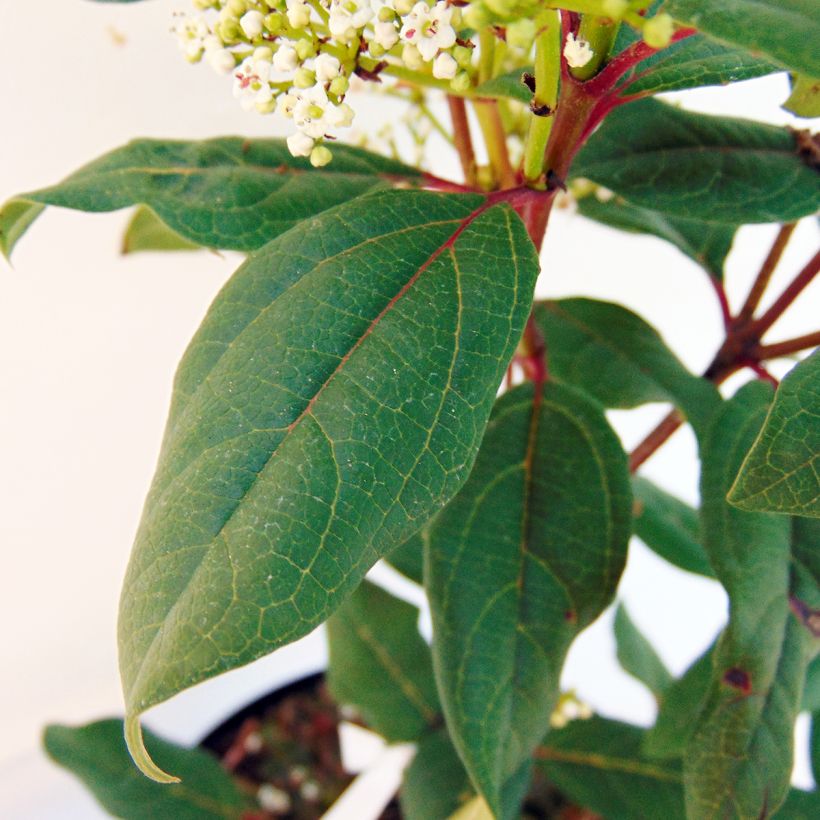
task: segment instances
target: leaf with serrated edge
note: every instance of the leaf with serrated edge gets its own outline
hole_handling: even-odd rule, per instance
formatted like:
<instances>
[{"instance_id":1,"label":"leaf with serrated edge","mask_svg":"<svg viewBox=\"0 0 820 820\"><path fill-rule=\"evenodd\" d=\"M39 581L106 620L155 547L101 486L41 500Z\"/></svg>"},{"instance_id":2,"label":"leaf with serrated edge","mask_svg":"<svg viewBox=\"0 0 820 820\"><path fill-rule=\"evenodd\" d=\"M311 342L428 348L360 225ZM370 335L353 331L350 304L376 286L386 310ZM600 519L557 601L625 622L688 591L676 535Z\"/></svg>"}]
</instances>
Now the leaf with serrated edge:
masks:
<instances>
[{"instance_id":1,"label":"leaf with serrated edge","mask_svg":"<svg viewBox=\"0 0 820 820\"><path fill-rule=\"evenodd\" d=\"M108 719L75 728L55 725L47 727L44 736L44 745L49 757L81 780L105 809L114 816L131 820L157 820L162 817L184 820L232 820L255 808L255 802L242 793L235 782L214 757L202 750L181 748L148 733L146 739L151 752L162 765L180 773L184 782L174 785L160 785L144 777L134 766L123 741L123 721L116 719Z\"/></svg>"},{"instance_id":2,"label":"leaf with serrated edge","mask_svg":"<svg viewBox=\"0 0 820 820\"><path fill-rule=\"evenodd\" d=\"M620 195L631 204L675 216L736 225L761 222L789 222L814 213L820 206L820 184L817 173L799 155L794 134L785 128L745 120L689 112L654 99L645 99L616 108L580 151L571 169L572 176L588 178Z\"/></svg>"},{"instance_id":3,"label":"leaf with serrated edge","mask_svg":"<svg viewBox=\"0 0 820 820\"><path fill-rule=\"evenodd\" d=\"M474 469L465 487L435 520L426 535L425 578L432 613L434 662L442 702L452 738L476 787L499 817L512 817L519 808L513 792L506 793L508 779L525 764L545 732L559 693L559 678L567 650L575 636L601 613L611 600L623 567L630 528L631 495L625 456L600 407L579 391L551 382L538 394L531 383L515 388L497 401Z\"/></svg>"},{"instance_id":4,"label":"leaf with serrated edge","mask_svg":"<svg viewBox=\"0 0 820 820\"><path fill-rule=\"evenodd\" d=\"M510 207L480 197L391 190L358 200L306 221L252 255L220 292L181 362L158 468L148 497L124 584L120 613L120 665L127 705L129 742L140 765L151 768L139 744L138 714L189 686L246 663L304 635L327 618L379 558L403 542L452 497L469 474L498 387L530 308L539 259L524 227Z\"/></svg>"},{"instance_id":5,"label":"leaf with serrated edge","mask_svg":"<svg viewBox=\"0 0 820 820\"><path fill-rule=\"evenodd\" d=\"M780 384L768 416L758 438L742 465L729 494L729 501L736 506L745 509L815 517L820 517L820 349L795 367Z\"/></svg>"},{"instance_id":6,"label":"leaf with serrated edge","mask_svg":"<svg viewBox=\"0 0 820 820\"><path fill-rule=\"evenodd\" d=\"M696 430L704 430L719 403L719 396L713 385L689 372L667 347L657 331L636 314L617 304L584 298L559 299L535 304L535 318L549 350L550 371L557 378L583 390L607 407L628 408L651 402L672 402L682 410Z\"/></svg>"},{"instance_id":7,"label":"leaf with serrated edge","mask_svg":"<svg viewBox=\"0 0 820 820\"><path fill-rule=\"evenodd\" d=\"M440 721L440 708L433 672L430 650L418 631L419 610L415 607L365 580L328 620L329 663L327 676L330 692L338 702L355 706L369 727L391 742L415 741Z\"/></svg>"},{"instance_id":8,"label":"leaf with serrated edge","mask_svg":"<svg viewBox=\"0 0 820 820\"><path fill-rule=\"evenodd\" d=\"M351 146L334 146L334 160L327 168L314 169L306 158L293 158L283 140L225 137L196 142L143 139L132 142L93 161L57 185L13 198L0 209L0 249L6 256L46 204L92 212L113 211L136 204L148 205L163 223L190 242L207 247L245 251L256 249L303 220L361 195L403 181L417 181L419 172L402 164Z\"/></svg>"},{"instance_id":9,"label":"leaf with serrated edge","mask_svg":"<svg viewBox=\"0 0 820 820\"><path fill-rule=\"evenodd\" d=\"M617 656L619 662L625 671L644 684L652 693L657 701L662 701L667 690L675 680L655 650L631 619L625 607L621 603L617 608L614 623L614 632L616 640Z\"/></svg>"},{"instance_id":10,"label":"leaf with serrated edge","mask_svg":"<svg viewBox=\"0 0 820 820\"><path fill-rule=\"evenodd\" d=\"M687 748L684 771L687 808L691 817L764 818L771 815L786 797L792 765L794 721L798 713L803 680L817 643L807 628L790 612L789 601L793 580L791 569L792 522L783 516L737 510L725 501L727 489L763 423L771 397L771 387L756 381L742 388L720 411L702 447L701 510L704 545L717 576L726 589L730 604L730 622L716 645L712 683Z\"/></svg>"},{"instance_id":11,"label":"leaf with serrated edge","mask_svg":"<svg viewBox=\"0 0 820 820\"><path fill-rule=\"evenodd\" d=\"M664 10L683 23L693 26L722 42L738 45L757 55L761 55L779 62L783 67L820 77L820 57L816 45L820 40L820 16L817 12L817 0L720 0L667 0Z\"/></svg>"}]
</instances>

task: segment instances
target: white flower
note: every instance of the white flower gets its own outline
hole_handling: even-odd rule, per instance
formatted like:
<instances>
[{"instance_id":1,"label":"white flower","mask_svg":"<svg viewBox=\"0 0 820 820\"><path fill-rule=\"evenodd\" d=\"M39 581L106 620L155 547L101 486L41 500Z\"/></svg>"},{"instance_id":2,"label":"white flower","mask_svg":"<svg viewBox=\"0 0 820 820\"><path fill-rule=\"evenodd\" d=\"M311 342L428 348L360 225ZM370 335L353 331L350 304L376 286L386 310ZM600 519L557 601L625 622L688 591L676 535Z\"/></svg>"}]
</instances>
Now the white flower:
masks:
<instances>
[{"instance_id":1,"label":"white flower","mask_svg":"<svg viewBox=\"0 0 820 820\"><path fill-rule=\"evenodd\" d=\"M256 10L252 10L245 13L241 18L239 22L240 26L245 34L249 39L253 39L261 34L263 30L263 22L264 18L261 12Z\"/></svg>"},{"instance_id":2,"label":"white flower","mask_svg":"<svg viewBox=\"0 0 820 820\"><path fill-rule=\"evenodd\" d=\"M329 20L328 25L331 35L338 39L347 41L354 40L372 18L374 14L368 0L331 0Z\"/></svg>"},{"instance_id":3,"label":"white flower","mask_svg":"<svg viewBox=\"0 0 820 820\"><path fill-rule=\"evenodd\" d=\"M235 75L233 91L234 97L240 100L240 104L244 110L265 110L272 101L273 97L269 81L272 66L268 61L248 57L242 62Z\"/></svg>"},{"instance_id":4,"label":"white flower","mask_svg":"<svg viewBox=\"0 0 820 820\"><path fill-rule=\"evenodd\" d=\"M317 80L322 83L328 83L340 75L341 71L340 61L335 57L326 53L321 53L315 58L313 67Z\"/></svg>"},{"instance_id":5,"label":"white flower","mask_svg":"<svg viewBox=\"0 0 820 820\"><path fill-rule=\"evenodd\" d=\"M403 38L417 47L423 59L427 62L433 60L439 51L452 47L456 41L456 31L450 23L453 11L444 0L439 0L431 10L425 2L418 2L406 17L401 32Z\"/></svg>"},{"instance_id":6,"label":"white flower","mask_svg":"<svg viewBox=\"0 0 820 820\"><path fill-rule=\"evenodd\" d=\"M272 66L278 72L289 73L295 70L299 62L295 48L287 44L281 44L273 57Z\"/></svg>"},{"instance_id":7,"label":"white flower","mask_svg":"<svg viewBox=\"0 0 820 820\"><path fill-rule=\"evenodd\" d=\"M236 63L234 56L228 49L222 48L206 48L205 54L205 58L209 65L218 73L227 74L234 70Z\"/></svg>"},{"instance_id":8,"label":"white flower","mask_svg":"<svg viewBox=\"0 0 820 820\"><path fill-rule=\"evenodd\" d=\"M568 65L574 68L580 68L587 64L592 58L594 53L588 41L582 38L576 39L572 33L568 33L563 53Z\"/></svg>"},{"instance_id":9,"label":"white flower","mask_svg":"<svg viewBox=\"0 0 820 820\"><path fill-rule=\"evenodd\" d=\"M447 52L441 52L433 62L433 76L439 79L453 79L457 71L458 65L455 59Z\"/></svg>"},{"instance_id":10,"label":"white flower","mask_svg":"<svg viewBox=\"0 0 820 820\"><path fill-rule=\"evenodd\" d=\"M211 34L204 16L199 15L195 16L180 13L175 15L176 19L171 31L177 35L179 47L189 61L195 61L200 58L205 47L205 40Z\"/></svg>"},{"instance_id":11,"label":"white flower","mask_svg":"<svg viewBox=\"0 0 820 820\"><path fill-rule=\"evenodd\" d=\"M309 156L314 146L314 140L300 131L298 131L287 138L286 143L291 154L296 157L305 156Z\"/></svg>"},{"instance_id":12,"label":"white flower","mask_svg":"<svg viewBox=\"0 0 820 820\"><path fill-rule=\"evenodd\" d=\"M311 9L305 0L287 0L286 6L287 8L287 17L290 24L293 28L300 29L309 26Z\"/></svg>"},{"instance_id":13,"label":"white flower","mask_svg":"<svg viewBox=\"0 0 820 820\"><path fill-rule=\"evenodd\" d=\"M389 21L387 22L379 21L374 24L374 35L373 39L378 45L382 46L385 50L389 50L399 40L399 34L395 27L394 23Z\"/></svg>"}]
</instances>

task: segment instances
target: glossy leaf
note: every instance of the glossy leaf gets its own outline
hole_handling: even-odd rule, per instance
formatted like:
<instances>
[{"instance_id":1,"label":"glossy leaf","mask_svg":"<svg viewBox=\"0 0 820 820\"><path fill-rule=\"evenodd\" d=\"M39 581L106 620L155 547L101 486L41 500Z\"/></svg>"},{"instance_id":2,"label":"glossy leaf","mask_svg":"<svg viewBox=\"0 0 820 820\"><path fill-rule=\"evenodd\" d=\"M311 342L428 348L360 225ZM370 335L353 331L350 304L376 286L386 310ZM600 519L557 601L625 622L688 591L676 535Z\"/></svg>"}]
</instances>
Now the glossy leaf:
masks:
<instances>
[{"instance_id":1,"label":"glossy leaf","mask_svg":"<svg viewBox=\"0 0 820 820\"><path fill-rule=\"evenodd\" d=\"M512 817L519 807L505 791L508 781L527 761L545 732L559 693L559 678L567 650L577 633L592 622L611 601L623 567L630 528L631 497L625 456L600 407L578 391L550 382L534 404L534 386L521 384L497 401L476 464L465 487L428 528L425 575L433 620L435 669L450 734L476 787L499 817Z\"/></svg>"},{"instance_id":2,"label":"glossy leaf","mask_svg":"<svg viewBox=\"0 0 820 820\"><path fill-rule=\"evenodd\" d=\"M123 236L122 251L123 255L149 251L184 251L200 249L200 245L186 239L171 229L149 208L142 206L137 208L129 223Z\"/></svg>"},{"instance_id":3,"label":"glossy leaf","mask_svg":"<svg viewBox=\"0 0 820 820\"><path fill-rule=\"evenodd\" d=\"M697 430L704 429L720 400L713 385L689 372L667 347L657 331L636 314L618 304L582 298L538 302L535 307L536 322L546 341L551 373L557 378L582 389L607 407L629 408L650 402L672 402L680 408Z\"/></svg>"},{"instance_id":4,"label":"glossy leaf","mask_svg":"<svg viewBox=\"0 0 820 820\"><path fill-rule=\"evenodd\" d=\"M618 229L626 231L653 235L671 243L717 279L722 279L726 257L731 250L737 226L716 222L707 222L687 218L675 217L632 205L617 197L605 202L599 201L594 195L579 199L578 210L581 215Z\"/></svg>"},{"instance_id":5,"label":"glossy leaf","mask_svg":"<svg viewBox=\"0 0 820 820\"><path fill-rule=\"evenodd\" d=\"M815 0L722 0L718 4L712 0L669 0L663 8L679 21L693 26L722 42L740 46L753 54L767 57L790 69L820 77L820 56L815 45L820 39L820 17Z\"/></svg>"},{"instance_id":6,"label":"glossy leaf","mask_svg":"<svg viewBox=\"0 0 820 820\"><path fill-rule=\"evenodd\" d=\"M393 190L369 196L306 221L251 256L221 291L181 362L158 469L148 497L124 585L119 624L121 667L128 713L129 742L142 766L151 766L140 754L136 715L190 685L246 663L308 633L331 615L374 563L412 535L458 490L470 471L499 384L529 311L539 261L522 223L508 205L493 205L481 197Z\"/></svg>"},{"instance_id":7,"label":"glossy leaf","mask_svg":"<svg viewBox=\"0 0 820 820\"><path fill-rule=\"evenodd\" d=\"M8 257L17 241L46 204L93 212L111 211L137 204L149 205L163 223L189 241L207 247L247 251L256 249L301 221L365 193L392 185L400 180L416 180L420 172L392 160L347 145L334 146L334 162L320 170L314 169L306 158L293 158L283 140L245 140L234 136L193 142L142 139L134 141L88 164L58 185L16 197L0 208L0 249Z\"/></svg>"},{"instance_id":8,"label":"glossy leaf","mask_svg":"<svg viewBox=\"0 0 820 820\"><path fill-rule=\"evenodd\" d=\"M641 477L635 477L632 482L635 499L633 522L634 533L651 549L663 558L681 569L708 577L715 577L700 539L700 526L698 512L692 507Z\"/></svg>"},{"instance_id":9,"label":"glossy leaf","mask_svg":"<svg viewBox=\"0 0 820 820\"><path fill-rule=\"evenodd\" d=\"M181 748L146 732L147 746L160 764L179 773L184 782L171 785L158 784L146 778L134 767L123 740L123 724L121 720L109 719L76 728L53 725L47 728L44 735L45 749L50 757L81 780L108 813L126 820L156 820L160 818L174 818L178 820L238 820L243 813L254 808L254 801L240 791L236 783L211 755L198 749Z\"/></svg>"},{"instance_id":10,"label":"glossy leaf","mask_svg":"<svg viewBox=\"0 0 820 820\"><path fill-rule=\"evenodd\" d=\"M771 389L759 381L746 386L721 409L701 450L703 465L701 484L703 538L710 561L730 600L730 621L716 647L712 683L686 752L685 769L687 809L692 817L763 818L770 816L786 797L792 765L794 721L799 709L802 683L817 643L807 628L790 612L789 599L792 588L791 557L792 524L785 516L739 511L724 500L730 484L763 423L771 397Z\"/></svg>"},{"instance_id":11,"label":"glossy leaf","mask_svg":"<svg viewBox=\"0 0 820 820\"><path fill-rule=\"evenodd\" d=\"M564 729L550 733L538 753L538 764L549 780L577 804L604 817L622 820L645 820L649 818L664 818L668 820L685 820L680 766L675 762L650 760L643 756L641 748L645 732L636 726L598 717L573 721Z\"/></svg>"},{"instance_id":12,"label":"glossy leaf","mask_svg":"<svg viewBox=\"0 0 820 820\"><path fill-rule=\"evenodd\" d=\"M440 721L440 709L432 667L430 650L418 631L419 612L416 607L397 598L379 587L364 581L327 621L330 656L328 671L328 684L332 695L340 704L353 704L370 727L390 742L415 741Z\"/></svg>"},{"instance_id":13,"label":"glossy leaf","mask_svg":"<svg viewBox=\"0 0 820 820\"><path fill-rule=\"evenodd\" d=\"M736 506L746 510L756 510L816 517L820 517L820 349L795 367L781 383L763 429L743 464L729 494L729 500Z\"/></svg>"},{"instance_id":14,"label":"glossy leaf","mask_svg":"<svg viewBox=\"0 0 820 820\"><path fill-rule=\"evenodd\" d=\"M421 530L392 552L387 558L388 563L406 577L418 584L423 586L423 555L424 547L423 534Z\"/></svg>"},{"instance_id":15,"label":"glossy leaf","mask_svg":"<svg viewBox=\"0 0 820 820\"><path fill-rule=\"evenodd\" d=\"M663 700L666 692L673 683L673 677L653 647L631 619L623 604L617 607L614 623L614 630L618 660L624 670L645 685L659 702Z\"/></svg>"},{"instance_id":16,"label":"glossy leaf","mask_svg":"<svg viewBox=\"0 0 820 820\"><path fill-rule=\"evenodd\" d=\"M789 129L738 119L694 113L648 98L615 109L579 153L571 170L575 177L585 177L617 193L633 205L659 211L672 216L727 223L732 225L761 222L788 222L813 213L820 207L820 183L817 173L799 155L795 138Z\"/></svg>"}]
</instances>

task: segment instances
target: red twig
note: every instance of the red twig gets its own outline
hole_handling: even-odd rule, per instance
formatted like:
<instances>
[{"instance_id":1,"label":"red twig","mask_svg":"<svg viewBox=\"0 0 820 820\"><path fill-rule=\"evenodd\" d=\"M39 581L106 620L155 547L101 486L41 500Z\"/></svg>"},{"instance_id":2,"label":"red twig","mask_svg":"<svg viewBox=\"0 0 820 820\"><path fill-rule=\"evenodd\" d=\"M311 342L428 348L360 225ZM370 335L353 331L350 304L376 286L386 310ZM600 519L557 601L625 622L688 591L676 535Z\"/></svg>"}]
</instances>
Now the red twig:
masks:
<instances>
[{"instance_id":1,"label":"red twig","mask_svg":"<svg viewBox=\"0 0 820 820\"><path fill-rule=\"evenodd\" d=\"M753 352L756 360L767 360L789 356L798 352L820 346L820 331L816 331L796 338L766 345L760 345L755 348Z\"/></svg>"}]
</instances>

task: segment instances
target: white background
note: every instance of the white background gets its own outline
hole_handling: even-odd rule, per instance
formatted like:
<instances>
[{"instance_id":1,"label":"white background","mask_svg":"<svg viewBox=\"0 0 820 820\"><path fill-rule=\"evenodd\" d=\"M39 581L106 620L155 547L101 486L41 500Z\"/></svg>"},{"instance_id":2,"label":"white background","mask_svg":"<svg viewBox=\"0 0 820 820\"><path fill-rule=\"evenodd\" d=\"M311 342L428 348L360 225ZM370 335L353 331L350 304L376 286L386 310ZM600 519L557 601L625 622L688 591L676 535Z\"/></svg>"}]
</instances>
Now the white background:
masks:
<instances>
[{"instance_id":1,"label":"white background","mask_svg":"<svg viewBox=\"0 0 820 820\"><path fill-rule=\"evenodd\" d=\"M125 214L89 215L50 209L20 243L12 266L0 260L0 643L3 652L0 711L0 815L7 817L91 817L93 809L79 800L71 780L43 761L37 750L39 732L46 721L81 722L122 711L114 646L118 590L145 493L155 464L175 365L213 296L238 262L235 254L118 255ZM186 3L149 2L121 7L71 0L30 3L1 0L0 25L4 43L0 64L0 199L55 182L84 163L136 136L192 138L235 133L262 135L283 134L283 122L241 112L230 94L230 82L201 67L187 67L168 32L171 10ZM658 240L635 240L558 211L544 249L540 295L587 294L623 302L654 322L689 366L701 370L721 340L721 323L709 284L694 264ZM725 597L716 584L675 571L637 545L621 588L633 616L678 673L706 646L725 619ZM208 728L222 707L322 663L324 642L319 634L279 655L187 694L154 712L153 725L182 740L192 740ZM648 723L653 715L651 697L614 665L610 618L605 617L574 647L565 680L604 713ZM784 76L689 95L688 106L787 123L777 104L787 95ZM697 497L692 436L681 432L644 471L691 501ZM729 263L728 287L736 307L776 231L772 225L743 229ZM808 223L797 230L771 290L775 295L817 247L817 227ZM819 294L817 284L771 333L772 341L812 330ZM617 417L628 445L634 444L666 411L654 406ZM357 103L361 121L395 111L379 100ZM438 173L457 174L454 159L443 146L433 161ZM58 809L45 809L49 797L57 800Z\"/></svg>"}]
</instances>

